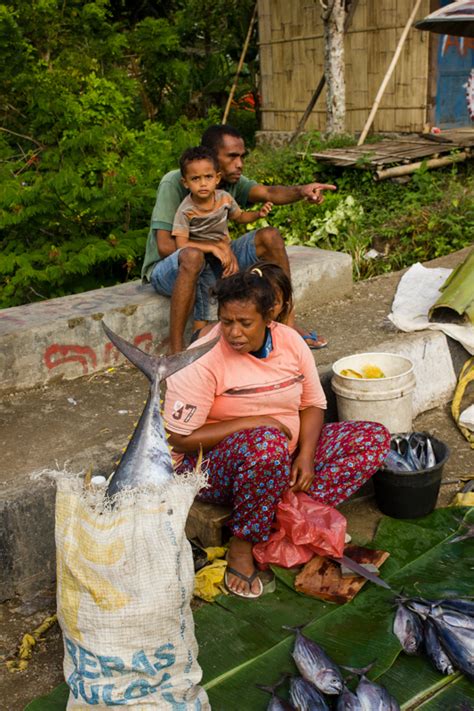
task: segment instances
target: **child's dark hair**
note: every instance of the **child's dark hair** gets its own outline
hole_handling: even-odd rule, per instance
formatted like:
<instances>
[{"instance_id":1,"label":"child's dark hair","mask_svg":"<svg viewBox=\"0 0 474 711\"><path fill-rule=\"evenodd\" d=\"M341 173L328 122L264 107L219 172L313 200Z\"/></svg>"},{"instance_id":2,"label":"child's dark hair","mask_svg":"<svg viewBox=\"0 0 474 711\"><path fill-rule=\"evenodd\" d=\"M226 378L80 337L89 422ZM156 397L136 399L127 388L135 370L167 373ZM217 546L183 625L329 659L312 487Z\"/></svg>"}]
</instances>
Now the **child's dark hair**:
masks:
<instances>
[{"instance_id":1,"label":"child's dark hair","mask_svg":"<svg viewBox=\"0 0 474 711\"><path fill-rule=\"evenodd\" d=\"M274 286L274 291L279 290L282 300L282 308L279 315L274 319L281 323L286 323L289 315L293 307L293 293L290 279L281 267L273 263L261 261L250 266L245 270L251 273L255 270L260 271L270 282Z\"/></svg>"},{"instance_id":2,"label":"child's dark hair","mask_svg":"<svg viewBox=\"0 0 474 711\"><path fill-rule=\"evenodd\" d=\"M255 304L257 312L261 314L264 320L270 319L275 302L275 293L272 285L269 279L255 271L253 272L247 270L242 272L238 272L228 277L218 280L212 291L212 295L217 299L218 305L218 312L224 304L231 302L251 302Z\"/></svg>"},{"instance_id":3,"label":"child's dark hair","mask_svg":"<svg viewBox=\"0 0 474 711\"><path fill-rule=\"evenodd\" d=\"M219 167L216 154L211 148L202 145L198 146L187 148L182 154L179 160L180 171L182 176L185 177L186 173L186 168L189 163L200 160L209 160L213 165L216 171L219 172Z\"/></svg>"}]
</instances>

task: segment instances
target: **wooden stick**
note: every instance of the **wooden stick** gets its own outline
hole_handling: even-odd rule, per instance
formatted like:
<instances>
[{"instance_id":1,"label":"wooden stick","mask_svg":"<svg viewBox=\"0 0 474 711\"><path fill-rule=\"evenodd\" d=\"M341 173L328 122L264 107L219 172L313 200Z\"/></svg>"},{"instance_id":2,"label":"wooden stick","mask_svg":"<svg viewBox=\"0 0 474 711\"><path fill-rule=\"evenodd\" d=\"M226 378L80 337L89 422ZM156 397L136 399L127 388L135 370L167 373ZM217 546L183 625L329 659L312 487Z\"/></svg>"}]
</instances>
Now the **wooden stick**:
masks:
<instances>
[{"instance_id":1,"label":"wooden stick","mask_svg":"<svg viewBox=\"0 0 474 711\"><path fill-rule=\"evenodd\" d=\"M256 2L245 41L240 58L233 84L231 88L225 109L223 116L222 123L225 124L228 116L240 73L245 59L252 32L257 16L258 2Z\"/></svg>"},{"instance_id":2,"label":"wooden stick","mask_svg":"<svg viewBox=\"0 0 474 711\"><path fill-rule=\"evenodd\" d=\"M397 166L383 170L377 170L374 176L376 180L381 180L411 174L424 165L427 169L440 167L463 161L469 157L469 153L465 150L464 152L456 153L451 156L431 159L423 162L421 161L407 165Z\"/></svg>"},{"instance_id":3,"label":"wooden stick","mask_svg":"<svg viewBox=\"0 0 474 711\"><path fill-rule=\"evenodd\" d=\"M402 33L395 52L389 67L381 84L375 100L368 118L358 141L358 145L362 145L366 138L368 132L371 126L383 95L387 85L392 75L394 69L398 61L402 49L421 3L421 0L416 0L414 7Z\"/></svg>"},{"instance_id":4,"label":"wooden stick","mask_svg":"<svg viewBox=\"0 0 474 711\"><path fill-rule=\"evenodd\" d=\"M325 74L323 73L302 117L289 141L289 146L293 143L303 130L309 117L313 110L320 95L326 83ZM346 33L351 24L354 13L359 0L353 0L351 4L344 23L344 30Z\"/></svg>"}]
</instances>

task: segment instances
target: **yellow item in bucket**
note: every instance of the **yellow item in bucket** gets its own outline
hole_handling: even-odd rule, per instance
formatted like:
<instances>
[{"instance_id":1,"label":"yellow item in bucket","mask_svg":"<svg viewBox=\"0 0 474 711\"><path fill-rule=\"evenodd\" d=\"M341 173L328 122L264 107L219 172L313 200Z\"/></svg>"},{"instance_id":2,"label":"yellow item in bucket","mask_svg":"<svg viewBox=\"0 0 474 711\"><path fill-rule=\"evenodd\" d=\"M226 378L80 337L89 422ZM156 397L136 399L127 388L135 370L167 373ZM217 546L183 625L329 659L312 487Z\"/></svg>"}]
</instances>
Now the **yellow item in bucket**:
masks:
<instances>
[{"instance_id":1,"label":"yellow item in bucket","mask_svg":"<svg viewBox=\"0 0 474 711\"><path fill-rule=\"evenodd\" d=\"M362 378L363 376L359 373L358 372L353 370L354 369L344 369L340 371L340 375L347 377L358 378Z\"/></svg>"},{"instance_id":2,"label":"yellow item in bucket","mask_svg":"<svg viewBox=\"0 0 474 711\"><path fill-rule=\"evenodd\" d=\"M381 369L377 366L368 364L368 365L363 366L362 371L364 377L372 379L379 378L385 378L385 375Z\"/></svg>"},{"instance_id":3,"label":"yellow item in bucket","mask_svg":"<svg viewBox=\"0 0 474 711\"><path fill-rule=\"evenodd\" d=\"M371 379L381 378L385 378L385 375L381 369L378 366L369 364L362 367L362 373L349 368L341 370L340 373L343 376L362 379L362 378Z\"/></svg>"}]
</instances>

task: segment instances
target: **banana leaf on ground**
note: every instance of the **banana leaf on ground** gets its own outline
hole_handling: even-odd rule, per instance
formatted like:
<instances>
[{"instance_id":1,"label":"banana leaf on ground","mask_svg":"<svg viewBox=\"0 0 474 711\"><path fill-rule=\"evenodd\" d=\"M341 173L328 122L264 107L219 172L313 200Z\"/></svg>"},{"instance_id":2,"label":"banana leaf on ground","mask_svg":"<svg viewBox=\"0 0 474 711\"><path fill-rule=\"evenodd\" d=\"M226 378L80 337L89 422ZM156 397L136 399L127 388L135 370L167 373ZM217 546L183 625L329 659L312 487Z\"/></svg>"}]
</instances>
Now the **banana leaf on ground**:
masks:
<instances>
[{"instance_id":1,"label":"banana leaf on ground","mask_svg":"<svg viewBox=\"0 0 474 711\"><path fill-rule=\"evenodd\" d=\"M447 278L440 290L442 293L436 302L431 308L429 312L430 320L437 321L455 321L459 320L469 322L474 326L474 250L472 250L468 256Z\"/></svg>"},{"instance_id":2,"label":"banana leaf on ground","mask_svg":"<svg viewBox=\"0 0 474 711\"><path fill-rule=\"evenodd\" d=\"M213 711L263 711L268 705L269 696L255 687L256 683L270 685L276 682L283 672L296 673L291 655L295 635L281 626L306 624L304 633L322 645L338 664L361 667L375 661L369 676L384 684L398 698L404 710L442 711L462 709L462 703L474 703L474 686L458 673L447 678L439 674L422 658L405 657L392 631L393 615L392 592L368 584L352 602L339 606L311 599L295 592L292 588L295 572L276 568L277 588L275 593L253 601L221 596L216 603L202 607L195 612L196 633L200 648L199 660L204 672L203 683L208 692ZM474 523L474 509L455 509L438 509L423 520L406 521L384 518L373 542L374 548L390 551L391 556L382 568L382 575L395 591L428 597L469 596L474 594L474 567L470 553L474 545L472 539L450 544L463 519ZM49 697L44 697L27 706L27 711L63 711L65 706L48 704ZM56 690L58 696L61 692L63 685Z\"/></svg>"}]
</instances>

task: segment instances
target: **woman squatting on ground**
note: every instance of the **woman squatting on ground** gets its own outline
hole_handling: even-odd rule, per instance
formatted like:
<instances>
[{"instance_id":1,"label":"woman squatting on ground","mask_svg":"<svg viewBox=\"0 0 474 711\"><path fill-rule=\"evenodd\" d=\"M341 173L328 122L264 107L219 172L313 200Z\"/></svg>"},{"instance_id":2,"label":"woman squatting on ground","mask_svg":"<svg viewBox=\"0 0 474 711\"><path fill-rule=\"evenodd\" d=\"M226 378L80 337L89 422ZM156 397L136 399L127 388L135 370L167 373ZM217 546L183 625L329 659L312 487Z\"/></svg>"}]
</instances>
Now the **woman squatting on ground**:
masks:
<instances>
[{"instance_id":1,"label":"woman squatting on ground","mask_svg":"<svg viewBox=\"0 0 474 711\"><path fill-rule=\"evenodd\" d=\"M318 501L335 507L353 494L374 474L384 460L390 445L390 434L382 424L367 422L323 423L326 400L311 351L295 330L275 320L287 299L258 265L253 268L218 281L215 288L219 322L193 345L220 336L218 343L203 357L168 379L164 413L178 473L193 470L201 445L205 455L210 485L198 495L200 501L233 506L229 523L232 533L227 559L226 585L230 592L245 597L258 597L263 589L252 555L252 545L268 539L277 505L286 489L305 492Z\"/></svg>"}]
</instances>

